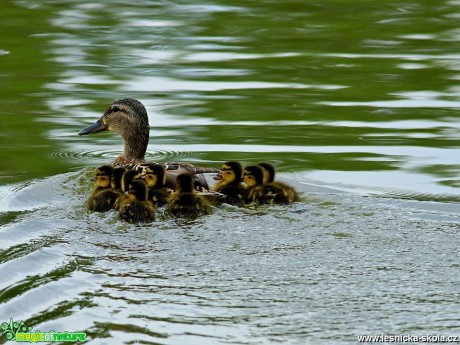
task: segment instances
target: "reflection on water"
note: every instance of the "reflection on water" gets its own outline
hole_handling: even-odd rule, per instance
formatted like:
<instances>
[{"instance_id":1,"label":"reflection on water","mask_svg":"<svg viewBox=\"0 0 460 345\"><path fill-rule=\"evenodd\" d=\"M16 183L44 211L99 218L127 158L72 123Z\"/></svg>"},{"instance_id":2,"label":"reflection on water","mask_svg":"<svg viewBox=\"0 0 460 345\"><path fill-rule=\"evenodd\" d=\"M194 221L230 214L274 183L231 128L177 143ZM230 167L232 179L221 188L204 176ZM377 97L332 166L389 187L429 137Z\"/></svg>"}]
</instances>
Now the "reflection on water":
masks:
<instances>
[{"instance_id":1,"label":"reflection on water","mask_svg":"<svg viewBox=\"0 0 460 345\"><path fill-rule=\"evenodd\" d=\"M85 330L96 344L129 343L159 343L164 344L355 343L358 334L459 334L458 281L458 146L459 70L458 55L460 2L456 1L388 1L384 3L328 0L317 3L297 1L232 2L154 1L113 1L97 3L69 0L32 2L16 0L3 5L0 17L1 106L0 157L0 277L0 323L13 317L41 330ZM291 207L248 208L218 207L212 216L191 223L157 222L151 228L120 223L115 214L88 214L83 206L90 188L87 180L95 167L110 161L122 150L120 137L107 133L79 138L78 131L99 117L113 100L127 97L140 99L148 110L151 129L147 159L157 161L184 161L217 167L227 160L240 160L246 165L268 160L278 166L279 176L303 192L303 201Z\"/></svg>"}]
</instances>

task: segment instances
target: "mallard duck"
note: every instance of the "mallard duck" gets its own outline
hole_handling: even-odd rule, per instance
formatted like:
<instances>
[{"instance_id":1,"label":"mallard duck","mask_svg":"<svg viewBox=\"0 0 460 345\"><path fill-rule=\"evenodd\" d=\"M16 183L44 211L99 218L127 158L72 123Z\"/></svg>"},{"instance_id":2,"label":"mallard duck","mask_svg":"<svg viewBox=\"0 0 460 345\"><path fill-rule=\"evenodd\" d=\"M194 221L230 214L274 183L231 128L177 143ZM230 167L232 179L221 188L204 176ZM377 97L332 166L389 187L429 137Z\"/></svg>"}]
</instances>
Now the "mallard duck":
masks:
<instances>
[{"instance_id":1,"label":"mallard duck","mask_svg":"<svg viewBox=\"0 0 460 345\"><path fill-rule=\"evenodd\" d=\"M112 164L113 167L124 167L130 169L135 169L142 172L145 167L144 163L144 159L149 139L149 133L150 129L149 125L147 112L144 106L140 101L128 98L119 100L112 103L100 119L93 124L81 130L78 135L84 135L106 131L112 131L117 133L122 136L124 143L124 148L123 152ZM209 190L207 182L202 173L218 173L219 169L196 167L188 163L161 163L164 167L166 171L166 186L174 189L177 176L184 173L194 176L195 189L205 191Z\"/></svg>"},{"instance_id":2,"label":"mallard duck","mask_svg":"<svg viewBox=\"0 0 460 345\"><path fill-rule=\"evenodd\" d=\"M213 178L218 181L214 187L213 190L224 195L218 200L225 203L236 205L244 204L247 196L246 187L242 183L242 174L243 170L241 164L238 162L231 161L224 163L221 169L221 173Z\"/></svg>"},{"instance_id":3,"label":"mallard duck","mask_svg":"<svg viewBox=\"0 0 460 345\"><path fill-rule=\"evenodd\" d=\"M193 186L193 180L191 176L187 174L182 174L177 177L176 192L171 197L165 212L175 217L193 219L203 215L211 214L211 208L207 201L202 196L198 196Z\"/></svg>"},{"instance_id":4,"label":"mallard duck","mask_svg":"<svg viewBox=\"0 0 460 345\"><path fill-rule=\"evenodd\" d=\"M150 164L146 166L145 171L144 179L148 187L148 199L159 206L166 205L173 191L172 189L165 187L166 176L164 167L160 165L154 164Z\"/></svg>"},{"instance_id":5,"label":"mallard duck","mask_svg":"<svg viewBox=\"0 0 460 345\"><path fill-rule=\"evenodd\" d=\"M116 200L119 195L116 191L114 191L111 184L112 180L112 167L107 165L99 167L96 171L95 186L92 194L87 202L87 207L90 211L97 212L106 212L111 210Z\"/></svg>"},{"instance_id":6,"label":"mallard duck","mask_svg":"<svg viewBox=\"0 0 460 345\"><path fill-rule=\"evenodd\" d=\"M272 184L264 184L264 174L262 166L249 166L244 169L243 176L243 180L247 186L247 202L254 202L260 204L285 204L290 202L287 197L284 193L282 189Z\"/></svg>"},{"instance_id":7,"label":"mallard duck","mask_svg":"<svg viewBox=\"0 0 460 345\"><path fill-rule=\"evenodd\" d=\"M289 202L296 202L300 200L299 196L296 190L291 186L285 183L278 181L274 181L275 175L275 168L269 163L264 162L257 165L261 166L264 170L264 184L269 185L271 184L281 189L286 196Z\"/></svg>"},{"instance_id":8,"label":"mallard duck","mask_svg":"<svg viewBox=\"0 0 460 345\"><path fill-rule=\"evenodd\" d=\"M119 207L119 213L121 218L131 223L146 223L151 222L155 220L155 209L153 205L147 198L147 186L144 181L140 180L134 180L129 184L127 193L128 199L124 199L120 202Z\"/></svg>"}]
</instances>

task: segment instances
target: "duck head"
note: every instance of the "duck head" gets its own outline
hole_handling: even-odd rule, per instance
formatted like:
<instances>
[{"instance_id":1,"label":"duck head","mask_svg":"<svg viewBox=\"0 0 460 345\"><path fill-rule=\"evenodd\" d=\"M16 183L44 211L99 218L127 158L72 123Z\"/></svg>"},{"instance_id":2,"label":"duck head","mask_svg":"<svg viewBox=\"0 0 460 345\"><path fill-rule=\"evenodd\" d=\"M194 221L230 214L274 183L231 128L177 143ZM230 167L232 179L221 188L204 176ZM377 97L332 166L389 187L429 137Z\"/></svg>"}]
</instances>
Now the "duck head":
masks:
<instances>
[{"instance_id":1,"label":"duck head","mask_svg":"<svg viewBox=\"0 0 460 345\"><path fill-rule=\"evenodd\" d=\"M124 141L124 150L122 155L115 160L114 165L121 165L139 162L143 160L147 147L149 139L149 133L150 129L146 110L142 103L137 100L128 98L119 100L112 103L100 119L93 124L81 130L78 135L84 135L97 133L103 131L112 131L121 135Z\"/></svg>"},{"instance_id":2,"label":"duck head","mask_svg":"<svg viewBox=\"0 0 460 345\"><path fill-rule=\"evenodd\" d=\"M147 187L144 181L140 180L134 180L129 184L128 193L130 200L135 201L146 201L147 199Z\"/></svg>"},{"instance_id":3,"label":"duck head","mask_svg":"<svg viewBox=\"0 0 460 345\"><path fill-rule=\"evenodd\" d=\"M264 176L262 167L253 165L255 166L249 166L244 169L243 176L243 180L244 182L248 187L259 186L263 184L263 180Z\"/></svg>"},{"instance_id":4,"label":"duck head","mask_svg":"<svg viewBox=\"0 0 460 345\"><path fill-rule=\"evenodd\" d=\"M149 188L161 188L165 186L166 180L165 168L163 166L155 164L150 164L146 167L145 172L145 176L144 178L146 183Z\"/></svg>"},{"instance_id":5,"label":"duck head","mask_svg":"<svg viewBox=\"0 0 460 345\"><path fill-rule=\"evenodd\" d=\"M121 190L122 186L122 177L125 171L125 169L121 167L113 169L112 174L112 179L111 184L113 189L116 189Z\"/></svg>"},{"instance_id":6,"label":"duck head","mask_svg":"<svg viewBox=\"0 0 460 345\"><path fill-rule=\"evenodd\" d=\"M263 172L264 178L263 177L264 183L270 183L274 182L275 173L275 169L271 164L263 162L264 163L262 163L257 164L263 168Z\"/></svg>"},{"instance_id":7,"label":"duck head","mask_svg":"<svg viewBox=\"0 0 460 345\"><path fill-rule=\"evenodd\" d=\"M136 180L140 180L142 178L140 173L135 170L128 170L124 172L121 179L121 189L123 192L127 192L132 181Z\"/></svg>"},{"instance_id":8,"label":"duck head","mask_svg":"<svg viewBox=\"0 0 460 345\"><path fill-rule=\"evenodd\" d=\"M230 161L225 163L224 163L221 169L221 171L218 175L214 177L215 180L219 180L223 182L225 185L234 183L238 185L241 181L242 177L242 167L240 163L235 161Z\"/></svg>"},{"instance_id":9,"label":"duck head","mask_svg":"<svg viewBox=\"0 0 460 345\"><path fill-rule=\"evenodd\" d=\"M95 182L96 180L96 186L100 187L101 188L107 188L111 187L111 183L112 167L107 165L106 166L102 166L97 169L96 172L96 177Z\"/></svg>"},{"instance_id":10,"label":"duck head","mask_svg":"<svg viewBox=\"0 0 460 345\"><path fill-rule=\"evenodd\" d=\"M193 193L194 191L194 185L192 176L188 174L179 174L181 175L177 176L176 183L176 191L179 193Z\"/></svg>"}]
</instances>

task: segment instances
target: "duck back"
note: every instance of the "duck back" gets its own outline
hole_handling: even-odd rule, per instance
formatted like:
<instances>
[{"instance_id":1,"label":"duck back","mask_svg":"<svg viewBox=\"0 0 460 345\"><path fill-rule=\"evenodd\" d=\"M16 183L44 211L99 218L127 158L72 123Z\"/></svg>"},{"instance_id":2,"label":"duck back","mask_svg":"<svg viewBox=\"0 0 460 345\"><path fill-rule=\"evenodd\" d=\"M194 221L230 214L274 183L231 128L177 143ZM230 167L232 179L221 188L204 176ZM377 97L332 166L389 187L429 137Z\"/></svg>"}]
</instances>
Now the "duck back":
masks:
<instances>
[{"instance_id":1,"label":"duck back","mask_svg":"<svg viewBox=\"0 0 460 345\"><path fill-rule=\"evenodd\" d=\"M153 207L150 208L145 202L135 201L126 204L119 212L122 219L131 223L146 223L154 221L155 219Z\"/></svg>"},{"instance_id":2,"label":"duck back","mask_svg":"<svg viewBox=\"0 0 460 345\"><path fill-rule=\"evenodd\" d=\"M182 193L174 197L170 202L166 210L166 212L176 217L181 218L193 219L203 215L207 215L211 213L211 209L209 205L200 197L192 193Z\"/></svg>"}]
</instances>

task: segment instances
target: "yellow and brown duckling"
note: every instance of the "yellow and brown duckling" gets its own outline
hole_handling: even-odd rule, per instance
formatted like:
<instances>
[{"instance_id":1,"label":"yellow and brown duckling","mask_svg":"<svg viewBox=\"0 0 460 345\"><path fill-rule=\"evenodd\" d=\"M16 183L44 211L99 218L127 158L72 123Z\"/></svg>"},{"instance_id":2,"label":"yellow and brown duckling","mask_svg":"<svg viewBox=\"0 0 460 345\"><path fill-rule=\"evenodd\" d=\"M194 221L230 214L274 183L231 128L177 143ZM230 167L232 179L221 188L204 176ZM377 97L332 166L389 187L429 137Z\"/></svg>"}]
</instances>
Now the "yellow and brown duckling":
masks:
<instances>
[{"instance_id":1,"label":"yellow and brown duckling","mask_svg":"<svg viewBox=\"0 0 460 345\"><path fill-rule=\"evenodd\" d=\"M112 180L112 174L113 170L111 166L100 166L96 171L95 186L92 194L87 202L87 207L90 211L97 212L106 212L111 210L119 194L113 189L111 184Z\"/></svg>"},{"instance_id":2,"label":"yellow and brown duckling","mask_svg":"<svg viewBox=\"0 0 460 345\"><path fill-rule=\"evenodd\" d=\"M192 175L182 174L177 177L176 186L176 192L171 197L166 208L165 213L169 214L175 217L182 218L193 219L203 215L211 214L211 207L205 199L196 193L193 183Z\"/></svg>"},{"instance_id":3,"label":"yellow and brown duckling","mask_svg":"<svg viewBox=\"0 0 460 345\"><path fill-rule=\"evenodd\" d=\"M242 167L240 163L235 161L231 161L224 163L221 169L221 173L213 178L218 181L214 187L213 190L222 194L218 201L230 204L236 205L240 205L244 204L246 199L247 195L246 187L242 183L242 177L243 171Z\"/></svg>"},{"instance_id":4,"label":"yellow and brown duckling","mask_svg":"<svg viewBox=\"0 0 460 345\"><path fill-rule=\"evenodd\" d=\"M79 131L79 135L84 135L96 133L104 131L112 131L122 136L124 143L124 148L123 152L112 164L113 167L123 167L127 169L135 169L141 172L145 167L144 158L148 144L150 130L147 112L143 104L138 100L126 98L113 102L97 122ZM166 186L174 189L177 176L184 173L192 175L197 190L204 191L209 190L207 182L202 173L218 173L219 169L196 167L188 163L161 163L165 169L166 173Z\"/></svg>"},{"instance_id":5,"label":"yellow and brown duckling","mask_svg":"<svg viewBox=\"0 0 460 345\"><path fill-rule=\"evenodd\" d=\"M246 201L249 203L254 202L260 204L286 204L290 202L282 189L272 184L264 184L264 171L262 167L254 165L255 166L249 166L244 169L243 176L243 180L247 187L247 196Z\"/></svg>"},{"instance_id":6,"label":"yellow and brown duckling","mask_svg":"<svg viewBox=\"0 0 460 345\"><path fill-rule=\"evenodd\" d=\"M133 180L141 180L141 174L138 172L134 170L124 170L120 182L120 194L116 201L114 205L114 208L119 211L120 211L121 206L125 203L130 201L131 200L129 196L128 195L129 186Z\"/></svg>"},{"instance_id":7,"label":"yellow and brown duckling","mask_svg":"<svg viewBox=\"0 0 460 345\"><path fill-rule=\"evenodd\" d=\"M122 167L118 167L120 168L114 168L112 171L112 178L111 183L112 189L122 192L122 177L126 170Z\"/></svg>"},{"instance_id":8,"label":"yellow and brown duckling","mask_svg":"<svg viewBox=\"0 0 460 345\"><path fill-rule=\"evenodd\" d=\"M148 191L146 183L141 180L134 180L129 183L127 193L128 198L123 198L119 203L118 208L121 219L122 219L131 223L148 223L155 220L155 209L152 203L147 198Z\"/></svg>"},{"instance_id":9,"label":"yellow and brown duckling","mask_svg":"<svg viewBox=\"0 0 460 345\"><path fill-rule=\"evenodd\" d=\"M300 201L299 195L295 189L291 186L283 182L277 181L274 180L275 176L275 168L270 164L265 162L257 164L264 169L264 185L273 185L281 189L286 196L289 203Z\"/></svg>"},{"instance_id":10,"label":"yellow and brown duckling","mask_svg":"<svg viewBox=\"0 0 460 345\"><path fill-rule=\"evenodd\" d=\"M121 189L123 193L127 192L129 188L129 184L134 180L138 180L142 179L142 174L135 170L125 170L122 176L121 181Z\"/></svg>"},{"instance_id":11,"label":"yellow and brown duckling","mask_svg":"<svg viewBox=\"0 0 460 345\"><path fill-rule=\"evenodd\" d=\"M156 164L150 164L145 167L144 174L144 179L148 187L148 199L152 201L155 205L161 206L166 205L171 195L174 191L172 189L165 187L166 180L166 176L164 167L160 165Z\"/></svg>"}]
</instances>

